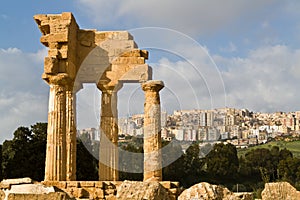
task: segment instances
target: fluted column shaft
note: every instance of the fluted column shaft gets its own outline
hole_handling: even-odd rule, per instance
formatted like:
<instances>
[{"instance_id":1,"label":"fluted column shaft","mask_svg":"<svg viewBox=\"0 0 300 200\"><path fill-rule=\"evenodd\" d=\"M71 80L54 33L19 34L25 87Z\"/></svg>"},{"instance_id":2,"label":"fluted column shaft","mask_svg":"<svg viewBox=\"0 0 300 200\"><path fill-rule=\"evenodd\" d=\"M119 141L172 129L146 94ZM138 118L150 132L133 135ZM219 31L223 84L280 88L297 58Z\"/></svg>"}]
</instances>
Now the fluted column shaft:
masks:
<instances>
[{"instance_id":1,"label":"fluted column shaft","mask_svg":"<svg viewBox=\"0 0 300 200\"><path fill-rule=\"evenodd\" d=\"M104 181L108 180L112 181L116 181L119 179L118 168L118 122L117 99L117 92L119 88L112 86L98 85L98 88L102 91L101 106L101 111L100 134L100 141L99 164L99 180Z\"/></svg>"},{"instance_id":2,"label":"fluted column shaft","mask_svg":"<svg viewBox=\"0 0 300 200\"><path fill-rule=\"evenodd\" d=\"M67 75L62 74L54 77L49 81L50 88L49 101L48 118L47 141L46 161L45 172L45 181L57 181L66 180L66 90L68 82Z\"/></svg>"},{"instance_id":3,"label":"fluted column shaft","mask_svg":"<svg viewBox=\"0 0 300 200\"><path fill-rule=\"evenodd\" d=\"M77 149L76 132L76 91L77 93L79 87L74 88L71 84L68 88L67 86L66 95L66 180L69 181L75 181L76 179L76 153Z\"/></svg>"},{"instance_id":4,"label":"fluted column shaft","mask_svg":"<svg viewBox=\"0 0 300 200\"><path fill-rule=\"evenodd\" d=\"M144 181L162 181L162 165L161 144L161 116L160 99L159 92L164 86L163 81L148 81L142 84L142 88L145 93L144 116Z\"/></svg>"}]
</instances>

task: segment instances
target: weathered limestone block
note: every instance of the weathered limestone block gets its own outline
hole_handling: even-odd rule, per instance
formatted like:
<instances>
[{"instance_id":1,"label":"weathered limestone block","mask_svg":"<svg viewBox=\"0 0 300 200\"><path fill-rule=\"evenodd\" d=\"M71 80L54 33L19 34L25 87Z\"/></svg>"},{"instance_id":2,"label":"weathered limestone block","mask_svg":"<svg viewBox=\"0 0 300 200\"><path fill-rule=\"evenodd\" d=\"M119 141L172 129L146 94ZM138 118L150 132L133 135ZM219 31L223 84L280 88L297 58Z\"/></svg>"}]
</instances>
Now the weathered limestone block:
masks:
<instances>
[{"instance_id":1,"label":"weathered limestone block","mask_svg":"<svg viewBox=\"0 0 300 200\"><path fill-rule=\"evenodd\" d=\"M125 53L123 49L123 52L120 52L120 57L145 57L143 58L148 59L148 51L144 50L134 49L133 50L125 51Z\"/></svg>"},{"instance_id":2,"label":"weathered limestone block","mask_svg":"<svg viewBox=\"0 0 300 200\"><path fill-rule=\"evenodd\" d=\"M41 43L45 44L54 43L52 42L60 43L64 43L68 42L68 36L67 32L65 33L60 33L52 34L48 34L44 36L42 36L40 40L41 42Z\"/></svg>"},{"instance_id":3,"label":"weathered limestone block","mask_svg":"<svg viewBox=\"0 0 300 200\"><path fill-rule=\"evenodd\" d=\"M136 200L142 200L146 199L157 200L170 200L169 195L167 190L161 185L157 182L142 182L128 181L124 181L117 189L117 196L116 196L118 200L129 200L127 199Z\"/></svg>"},{"instance_id":4,"label":"weathered limestone block","mask_svg":"<svg viewBox=\"0 0 300 200\"><path fill-rule=\"evenodd\" d=\"M91 47L95 42L94 43L95 39L95 31L97 30L79 30L78 33L77 38L81 45L85 47Z\"/></svg>"},{"instance_id":5,"label":"weathered limestone block","mask_svg":"<svg viewBox=\"0 0 300 200\"><path fill-rule=\"evenodd\" d=\"M54 192L56 193L42 194L9 194L7 199L10 200L67 200L71 199L67 196L67 194L60 192Z\"/></svg>"},{"instance_id":6,"label":"weathered limestone block","mask_svg":"<svg viewBox=\"0 0 300 200\"><path fill-rule=\"evenodd\" d=\"M68 188L77 187L75 188L79 187L79 182L77 181L67 181L67 186Z\"/></svg>"},{"instance_id":7,"label":"weathered limestone block","mask_svg":"<svg viewBox=\"0 0 300 200\"><path fill-rule=\"evenodd\" d=\"M95 182L93 181L80 181L79 183L80 187L94 187L95 186Z\"/></svg>"},{"instance_id":8,"label":"weathered limestone block","mask_svg":"<svg viewBox=\"0 0 300 200\"><path fill-rule=\"evenodd\" d=\"M189 200L193 199L210 200L212 199L217 200L238 200L239 198L237 197L230 191L226 188L221 186L216 185L212 185L208 183L204 182L197 184L182 192L180 196L179 195L178 200Z\"/></svg>"},{"instance_id":9,"label":"weathered limestone block","mask_svg":"<svg viewBox=\"0 0 300 200\"><path fill-rule=\"evenodd\" d=\"M33 180L30 178L17 178L15 179L5 179L1 181L1 184L8 185L12 185L25 184L29 184L33 183Z\"/></svg>"},{"instance_id":10,"label":"weathered limestone block","mask_svg":"<svg viewBox=\"0 0 300 200\"><path fill-rule=\"evenodd\" d=\"M102 189L96 188L94 189L89 191L89 198L92 199L103 199L105 197L104 190Z\"/></svg>"},{"instance_id":11,"label":"weathered limestone block","mask_svg":"<svg viewBox=\"0 0 300 200\"><path fill-rule=\"evenodd\" d=\"M299 200L300 198L300 192L298 191L291 185L287 182L277 182L273 183L266 183L265 186L264 190L262 192L262 200Z\"/></svg>"},{"instance_id":12,"label":"weathered limestone block","mask_svg":"<svg viewBox=\"0 0 300 200\"><path fill-rule=\"evenodd\" d=\"M53 186L62 190L67 188L67 182L65 181L43 181L42 184L46 186Z\"/></svg>"},{"instance_id":13,"label":"weathered limestone block","mask_svg":"<svg viewBox=\"0 0 300 200\"><path fill-rule=\"evenodd\" d=\"M0 191L0 199L30 199L31 195L34 195L35 200L36 199L48 199L42 195L46 194L45 195L47 194L56 192L53 186L47 186L43 184L39 183L33 183L33 181L29 178L22 178L20 179L7 179L2 181L0 185L5 185L10 187L2 187Z\"/></svg>"},{"instance_id":14,"label":"weathered limestone block","mask_svg":"<svg viewBox=\"0 0 300 200\"><path fill-rule=\"evenodd\" d=\"M44 64L44 73L49 74L56 74L58 73L59 65L58 60L56 58L50 57L45 57Z\"/></svg>"},{"instance_id":15,"label":"weathered limestone block","mask_svg":"<svg viewBox=\"0 0 300 200\"><path fill-rule=\"evenodd\" d=\"M237 193L234 193L235 197L240 200L253 200L254 198L253 193L249 192L241 192Z\"/></svg>"},{"instance_id":16,"label":"weathered limestone block","mask_svg":"<svg viewBox=\"0 0 300 200\"><path fill-rule=\"evenodd\" d=\"M95 43L103 49L109 52L114 50L115 49L124 49L124 51L127 50L137 48L137 47L136 43L132 40L107 40L103 41L99 41L98 43Z\"/></svg>"},{"instance_id":17,"label":"weathered limestone block","mask_svg":"<svg viewBox=\"0 0 300 200\"><path fill-rule=\"evenodd\" d=\"M119 64L117 65L113 64L110 71L106 71L105 73L105 77L110 80L110 84L114 85L121 81L122 82L143 82L148 80L152 78L152 72L151 67L150 67L146 64L137 64L139 65L133 64Z\"/></svg>"},{"instance_id":18,"label":"weathered limestone block","mask_svg":"<svg viewBox=\"0 0 300 200\"><path fill-rule=\"evenodd\" d=\"M44 186L51 186L55 187L56 190L66 192L70 198L74 198L97 199L104 199L105 197L104 191L106 187L107 188L108 184L111 184L108 186L113 186L115 190L115 186L111 183L109 181L106 185L104 182L96 181L43 181Z\"/></svg>"},{"instance_id":19,"label":"weathered limestone block","mask_svg":"<svg viewBox=\"0 0 300 200\"><path fill-rule=\"evenodd\" d=\"M104 182L100 181L96 181L98 182L95 182L95 187L98 188L102 188L103 189L105 185Z\"/></svg>"},{"instance_id":20,"label":"weathered limestone block","mask_svg":"<svg viewBox=\"0 0 300 200\"><path fill-rule=\"evenodd\" d=\"M107 195L109 196L105 196L105 200L117 200L116 196L114 195Z\"/></svg>"},{"instance_id":21,"label":"weathered limestone block","mask_svg":"<svg viewBox=\"0 0 300 200\"><path fill-rule=\"evenodd\" d=\"M116 40L133 40L133 38L131 34L129 32L125 31L110 31L106 32L103 32L101 33L105 35L105 39Z\"/></svg>"},{"instance_id":22,"label":"weathered limestone block","mask_svg":"<svg viewBox=\"0 0 300 200\"><path fill-rule=\"evenodd\" d=\"M171 189L172 186L171 181L161 181L163 182L159 182L163 187L167 189Z\"/></svg>"},{"instance_id":23,"label":"weathered limestone block","mask_svg":"<svg viewBox=\"0 0 300 200\"><path fill-rule=\"evenodd\" d=\"M87 192L85 189L81 188L70 188L69 190L69 187L66 191L69 195L70 193L70 196L77 198L84 198L82 197L88 198L89 196L88 190Z\"/></svg>"},{"instance_id":24,"label":"weathered limestone block","mask_svg":"<svg viewBox=\"0 0 300 200\"><path fill-rule=\"evenodd\" d=\"M116 193L116 189L105 189L104 194L108 196L111 195L115 195Z\"/></svg>"},{"instance_id":25,"label":"weathered limestone block","mask_svg":"<svg viewBox=\"0 0 300 200\"><path fill-rule=\"evenodd\" d=\"M112 60L112 64L144 64L145 62L145 58L143 57L117 57Z\"/></svg>"},{"instance_id":26,"label":"weathered limestone block","mask_svg":"<svg viewBox=\"0 0 300 200\"><path fill-rule=\"evenodd\" d=\"M97 31L95 32L96 36L95 34L96 41L109 40L133 40L133 38L131 34L129 32L125 31Z\"/></svg>"},{"instance_id":27,"label":"weathered limestone block","mask_svg":"<svg viewBox=\"0 0 300 200\"><path fill-rule=\"evenodd\" d=\"M61 59L67 59L68 57L68 53L67 49L63 49L59 50L58 58Z\"/></svg>"},{"instance_id":28,"label":"weathered limestone block","mask_svg":"<svg viewBox=\"0 0 300 200\"><path fill-rule=\"evenodd\" d=\"M40 30L44 36L45 35L46 35L50 33L49 18L48 19L47 15L43 14L38 14L40 15L36 15L35 14L34 19L38 25Z\"/></svg>"},{"instance_id":29,"label":"weathered limestone block","mask_svg":"<svg viewBox=\"0 0 300 200\"><path fill-rule=\"evenodd\" d=\"M0 189L10 189L11 185L10 184L6 184L0 183Z\"/></svg>"},{"instance_id":30,"label":"weathered limestone block","mask_svg":"<svg viewBox=\"0 0 300 200\"><path fill-rule=\"evenodd\" d=\"M43 194L53 192L55 192L54 187L48 187L41 184L20 184L18 185L11 185L10 193L22 193L39 194Z\"/></svg>"},{"instance_id":31,"label":"weathered limestone block","mask_svg":"<svg viewBox=\"0 0 300 200\"><path fill-rule=\"evenodd\" d=\"M5 200L6 195L4 191L0 190L0 200Z\"/></svg>"}]
</instances>

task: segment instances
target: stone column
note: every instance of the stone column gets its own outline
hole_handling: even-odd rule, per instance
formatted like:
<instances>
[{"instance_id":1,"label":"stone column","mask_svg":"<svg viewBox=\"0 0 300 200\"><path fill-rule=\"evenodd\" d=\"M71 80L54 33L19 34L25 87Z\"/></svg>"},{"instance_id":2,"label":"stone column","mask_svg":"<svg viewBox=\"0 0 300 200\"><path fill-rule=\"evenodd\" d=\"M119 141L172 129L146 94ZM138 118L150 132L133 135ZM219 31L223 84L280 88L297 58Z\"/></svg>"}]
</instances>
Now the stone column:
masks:
<instances>
[{"instance_id":1,"label":"stone column","mask_svg":"<svg viewBox=\"0 0 300 200\"><path fill-rule=\"evenodd\" d=\"M117 99L117 92L122 86L109 86L102 84L98 84L98 88L102 91L101 108L100 136L100 141L99 164L99 181L116 181L119 179L118 170L118 122Z\"/></svg>"},{"instance_id":2,"label":"stone column","mask_svg":"<svg viewBox=\"0 0 300 200\"><path fill-rule=\"evenodd\" d=\"M159 92L164 86L163 81L159 81L151 80L153 81L148 81L142 84L142 88L145 93L144 116L144 181L162 181L162 166L161 143L161 116L160 99Z\"/></svg>"},{"instance_id":3,"label":"stone column","mask_svg":"<svg viewBox=\"0 0 300 200\"><path fill-rule=\"evenodd\" d=\"M67 74L59 74L52 77L48 81L50 88L49 101L48 118L47 141L46 157L45 176L45 181L61 181L66 180L66 88L69 83L69 79Z\"/></svg>"},{"instance_id":4,"label":"stone column","mask_svg":"<svg viewBox=\"0 0 300 200\"><path fill-rule=\"evenodd\" d=\"M82 85L77 84L75 85L71 84L67 87L66 94L66 180L69 181L75 181L76 179L76 155L77 147L76 149L77 142L76 135L77 137L76 122L76 94L82 87Z\"/></svg>"}]
</instances>

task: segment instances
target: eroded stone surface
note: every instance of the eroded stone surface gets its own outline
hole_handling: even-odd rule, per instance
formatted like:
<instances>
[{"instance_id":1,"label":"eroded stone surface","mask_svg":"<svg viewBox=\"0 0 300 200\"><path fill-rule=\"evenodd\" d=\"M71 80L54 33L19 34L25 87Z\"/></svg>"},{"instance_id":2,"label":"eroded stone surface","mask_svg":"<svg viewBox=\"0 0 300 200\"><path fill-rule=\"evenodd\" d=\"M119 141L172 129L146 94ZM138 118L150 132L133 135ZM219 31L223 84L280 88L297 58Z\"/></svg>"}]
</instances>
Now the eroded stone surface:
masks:
<instances>
[{"instance_id":1,"label":"eroded stone surface","mask_svg":"<svg viewBox=\"0 0 300 200\"><path fill-rule=\"evenodd\" d=\"M163 82L154 80L152 81L148 81L142 84L142 88L145 93L144 116L144 181L162 181L162 163L161 146L162 148L161 139L161 118L160 120L161 115L160 100L159 92L164 86Z\"/></svg>"},{"instance_id":2,"label":"eroded stone surface","mask_svg":"<svg viewBox=\"0 0 300 200\"><path fill-rule=\"evenodd\" d=\"M68 197L67 194L59 192L54 192L56 193L42 194L9 194L7 200L70 200L72 199Z\"/></svg>"},{"instance_id":3,"label":"eroded stone surface","mask_svg":"<svg viewBox=\"0 0 300 200\"><path fill-rule=\"evenodd\" d=\"M169 181L162 182L150 183L137 182L125 181L125 183L120 181L44 181L41 183L21 183L18 181L19 184L11 185L11 188L1 188L0 193L0 200L4 199L7 200L9 196L12 199L20 199L24 200L31 199L61 199L93 199L97 200L102 199L117 199L117 189L121 189L120 186L123 185L123 186L127 184L126 188L130 186L131 190L144 189L138 193L141 197L143 191L144 193L144 197L155 198L158 193L160 198L167 199L165 192L167 191L167 194L171 200L175 200L181 191L178 182L167 182ZM126 190L123 190L119 193L122 194L127 195ZM66 193L63 195L55 194L53 193L59 193L61 194ZM14 183L18 183L15 180ZM144 192L147 190L149 192Z\"/></svg>"},{"instance_id":4,"label":"eroded stone surface","mask_svg":"<svg viewBox=\"0 0 300 200\"><path fill-rule=\"evenodd\" d=\"M53 186L47 186L40 183L33 183L32 179L28 178L20 178L18 179L6 179L1 182L1 186L0 195L1 199L5 200L10 199L31 199L31 198L28 197L35 197L32 199L47 199L42 195L52 193L56 192ZM7 187L2 187L2 186L6 186ZM41 195L44 197L42 197L39 195ZM24 197L26 196L27 198Z\"/></svg>"},{"instance_id":5,"label":"eroded stone surface","mask_svg":"<svg viewBox=\"0 0 300 200\"><path fill-rule=\"evenodd\" d=\"M250 200L254 197L250 194L237 195L230 191L225 187L214 185L204 182L201 183L197 184L182 192L180 196L179 195L178 200L192 200L190 199L209 200L213 199L216 200L242 200L240 199L246 200Z\"/></svg>"},{"instance_id":6,"label":"eroded stone surface","mask_svg":"<svg viewBox=\"0 0 300 200\"><path fill-rule=\"evenodd\" d=\"M286 182L276 182L274 183L266 183L265 186L264 190L262 192L262 200L288 200L286 199L293 200L299 200L300 198L300 192L296 190L293 186Z\"/></svg>"},{"instance_id":7,"label":"eroded stone surface","mask_svg":"<svg viewBox=\"0 0 300 200\"><path fill-rule=\"evenodd\" d=\"M146 199L157 200L170 200L169 195L167 190L161 185L157 182L140 182L128 181L124 181L117 189L117 196L116 196L118 200L129 200L127 199L136 200L142 200Z\"/></svg>"},{"instance_id":8,"label":"eroded stone surface","mask_svg":"<svg viewBox=\"0 0 300 200\"><path fill-rule=\"evenodd\" d=\"M55 191L54 187L48 187L41 184L21 184L19 185L12 185L10 191L9 191L10 193L29 194L44 194L52 192L56 192Z\"/></svg>"},{"instance_id":9,"label":"eroded stone surface","mask_svg":"<svg viewBox=\"0 0 300 200\"><path fill-rule=\"evenodd\" d=\"M5 179L1 181L1 184L7 185L11 185L24 184L28 184L33 183L33 180L32 179L27 177L28 178L24 178L10 179Z\"/></svg>"}]
</instances>

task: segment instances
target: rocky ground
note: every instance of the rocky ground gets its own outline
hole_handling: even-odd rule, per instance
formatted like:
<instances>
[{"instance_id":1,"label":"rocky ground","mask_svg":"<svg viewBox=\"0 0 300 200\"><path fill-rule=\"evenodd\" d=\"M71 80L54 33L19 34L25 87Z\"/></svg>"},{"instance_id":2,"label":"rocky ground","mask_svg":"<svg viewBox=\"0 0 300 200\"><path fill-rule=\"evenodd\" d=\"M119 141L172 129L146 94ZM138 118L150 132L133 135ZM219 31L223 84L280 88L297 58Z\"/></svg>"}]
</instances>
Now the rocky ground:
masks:
<instances>
[{"instance_id":1,"label":"rocky ground","mask_svg":"<svg viewBox=\"0 0 300 200\"><path fill-rule=\"evenodd\" d=\"M88 199L127 200L182 200L252 200L254 198L252 193L233 193L226 188L218 185L214 185L204 182L199 183L185 190L179 187L179 184L175 182L139 182L135 181L113 182L102 182L98 181L94 182L85 181L45 182L35 182L29 178L24 178L20 179L11 179L3 180L0 184L0 200L55 200ZM300 192L296 190L293 186L286 182L277 182L273 183L267 183L262 193L262 200L300 200Z\"/></svg>"}]
</instances>

